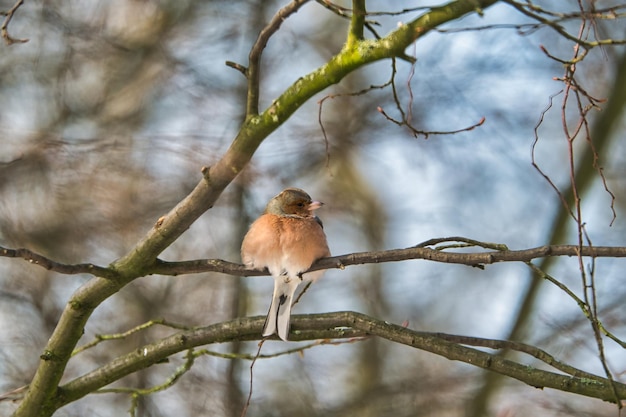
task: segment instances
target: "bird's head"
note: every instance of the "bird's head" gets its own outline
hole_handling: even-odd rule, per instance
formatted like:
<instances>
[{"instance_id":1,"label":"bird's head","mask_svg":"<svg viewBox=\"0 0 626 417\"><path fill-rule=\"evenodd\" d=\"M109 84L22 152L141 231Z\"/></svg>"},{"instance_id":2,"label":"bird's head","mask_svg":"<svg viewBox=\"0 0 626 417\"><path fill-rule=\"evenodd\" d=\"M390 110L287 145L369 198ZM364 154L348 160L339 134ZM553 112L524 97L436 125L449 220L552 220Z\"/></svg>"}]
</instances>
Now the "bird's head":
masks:
<instances>
[{"instance_id":1,"label":"bird's head","mask_svg":"<svg viewBox=\"0 0 626 417\"><path fill-rule=\"evenodd\" d=\"M321 207L324 204L318 201L313 201L309 195L303 190L296 188L287 188L279 194L271 199L265 210L266 213L284 216L309 217L314 217L313 211Z\"/></svg>"}]
</instances>

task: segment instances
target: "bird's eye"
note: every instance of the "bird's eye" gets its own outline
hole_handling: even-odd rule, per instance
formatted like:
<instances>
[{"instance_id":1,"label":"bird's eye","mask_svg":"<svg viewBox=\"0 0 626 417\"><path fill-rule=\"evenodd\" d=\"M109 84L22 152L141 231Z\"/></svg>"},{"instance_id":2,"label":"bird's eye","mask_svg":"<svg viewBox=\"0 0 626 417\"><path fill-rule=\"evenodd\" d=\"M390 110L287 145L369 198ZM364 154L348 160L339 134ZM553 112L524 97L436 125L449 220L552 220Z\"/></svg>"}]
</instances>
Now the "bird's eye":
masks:
<instances>
[{"instance_id":1,"label":"bird's eye","mask_svg":"<svg viewBox=\"0 0 626 417\"><path fill-rule=\"evenodd\" d=\"M296 204L298 205L296 206L300 207L304 207L306 205L302 202L300 202Z\"/></svg>"}]
</instances>

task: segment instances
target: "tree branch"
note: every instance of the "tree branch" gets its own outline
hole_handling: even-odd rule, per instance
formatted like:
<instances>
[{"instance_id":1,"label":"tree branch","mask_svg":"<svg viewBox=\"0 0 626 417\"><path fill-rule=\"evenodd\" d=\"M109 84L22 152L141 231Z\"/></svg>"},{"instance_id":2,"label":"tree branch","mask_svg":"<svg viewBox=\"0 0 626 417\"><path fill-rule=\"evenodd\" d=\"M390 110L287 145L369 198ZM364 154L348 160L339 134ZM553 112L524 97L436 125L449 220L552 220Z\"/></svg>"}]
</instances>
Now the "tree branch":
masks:
<instances>
[{"instance_id":1,"label":"tree branch","mask_svg":"<svg viewBox=\"0 0 626 417\"><path fill-rule=\"evenodd\" d=\"M462 253L445 251L441 248L427 248L421 244L410 248L365 252L359 252L320 259L311 266L310 271L326 269L344 269L346 266L412 260L426 260L443 263L467 265L482 268L486 265L501 262L529 262L538 258L566 256L570 257L577 256L596 258L610 257L615 258L626 257L626 247L585 246L581 248L576 245L549 245L519 250L495 250ZM238 276L267 276L270 272L247 269L244 265L219 259L203 259L169 262L158 259L145 271L147 276L155 274L173 276L198 273L215 272ZM9 249L0 247L0 256L21 258L52 271L64 274L72 274L87 273L111 279L119 278L115 270L91 264L62 264L25 249ZM437 242L470 241L470 239L458 237L432 239L427 242ZM477 245L489 248L487 242Z\"/></svg>"},{"instance_id":2,"label":"tree branch","mask_svg":"<svg viewBox=\"0 0 626 417\"><path fill-rule=\"evenodd\" d=\"M352 14L346 43L346 47L351 48L358 42L364 39L364 29L366 13L366 9L365 0L352 0L353 7Z\"/></svg>"},{"instance_id":3,"label":"tree branch","mask_svg":"<svg viewBox=\"0 0 626 417\"><path fill-rule=\"evenodd\" d=\"M626 39L599 39L592 41L588 41L569 33L563 26L558 23L561 20L576 18L589 18L594 16L591 12L586 14L584 13L564 15L559 16L560 19L551 20L542 16L542 14L547 15L552 15L548 11L530 3L522 3L512 0L503 0L503 2L510 5L521 13L537 21L541 24L551 28L563 37L587 49L603 45L618 45L626 43ZM606 11L610 19L614 19L615 11L607 7Z\"/></svg>"},{"instance_id":4,"label":"tree branch","mask_svg":"<svg viewBox=\"0 0 626 417\"><path fill-rule=\"evenodd\" d=\"M299 10L308 0L295 0L279 10L268 24L260 33L256 41L249 54L249 65L246 73L248 80L248 90L246 116L255 116L259 114L260 84L260 70L261 56L271 36L278 31L284 20Z\"/></svg>"},{"instance_id":5,"label":"tree branch","mask_svg":"<svg viewBox=\"0 0 626 417\"><path fill-rule=\"evenodd\" d=\"M17 0L13 6L9 10L5 12L1 12L5 17L4 21L0 27L0 34L5 41L7 45L11 45L15 43L25 43L29 41L29 39L23 39L13 38L8 32L8 26L14 16L15 12L23 5L24 0Z\"/></svg>"},{"instance_id":6,"label":"tree branch","mask_svg":"<svg viewBox=\"0 0 626 417\"><path fill-rule=\"evenodd\" d=\"M114 278L116 275L113 270L90 263L82 264L63 264L52 260L48 258L24 248L12 249L5 248L0 246L0 257L19 258L23 259L33 264L58 273L70 275L83 274L90 274L95 276L99 276L107 278Z\"/></svg>"},{"instance_id":7,"label":"tree branch","mask_svg":"<svg viewBox=\"0 0 626 417\"><path fill-rule=\"evenodd\" d=\"M430 248L416 247L368 252L361 252L321 259L313 264L310 271L325 269L343 269L347 266L355 265L423 259L436 262L467 265L477 267L500 262L527 262L537 258L564 256L578 256L580 247L574 245L552 245L520 250L510 250L466 253L448 252ZM206 272L218 272L238 276L265 276L270 274L266 271L245 269L244 265L216 259L174 262L159 261L153 265L149 272L150 274L173 275ZM594 247L582 247L581 255L594 258L601 257L626 257L626 247Z\"/></svg>"},{"instance_id":8,"label":"tree branch","mask_svg":"<svg viewBox=\"0 0 626 417\"><path fill-rule=\"evenodd\" d=\"M542 350L532 346L512 342L417 331L375 319L363 314L349 311L320 314L292 316L292 330L289 340L300 341L322 339L339 339L374 336L422 350L453 360L460 361L510 377L537 388L551 388L611 402L616 400L610 382L605 378L579 370L556 360L553 356ZM183 331L142 347L116 359L104 366L75 379L60 387L56 407L61 407L138 370L146 368L162 361L169 356L198 346L222 342L260 340L265 317L258 316L237 319L187 331ZM539 369L532 366L512 361L497 355L471 348L464 345L482 346L494 349L510 348L528 354L569 375L565 375ZM614 383L620 399L626 399L626 384Z\"/></svg>"}]
</instances>

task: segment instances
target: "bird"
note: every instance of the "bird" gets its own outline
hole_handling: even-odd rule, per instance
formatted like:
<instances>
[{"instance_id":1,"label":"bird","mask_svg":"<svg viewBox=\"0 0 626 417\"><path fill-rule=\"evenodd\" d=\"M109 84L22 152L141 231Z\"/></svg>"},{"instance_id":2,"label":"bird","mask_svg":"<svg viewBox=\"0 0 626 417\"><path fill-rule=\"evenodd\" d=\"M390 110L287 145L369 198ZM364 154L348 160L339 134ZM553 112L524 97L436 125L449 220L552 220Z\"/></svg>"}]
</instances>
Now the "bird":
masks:
<instances>
[{"instance_id":1,"label":"bird","mask_svg":"<svg viewBox=\"0 0 626 417\"><path fill-rule=\"evenodd\" d=\"M321 207L324 203L312 200L306 192L298 188L287 188L269 201L263 213L251 225L242 242L241 257L245 267L261 270L267 269L274 279L274 287L272 299L262 333L264 338L275 334L281 339L287 342L290 326L290 317L294 293L301 282L313 283L324 274L324 270L305 273L316 260L330 256L330 252L321 220L313 212Z\"/></svg>"}]
</instances>

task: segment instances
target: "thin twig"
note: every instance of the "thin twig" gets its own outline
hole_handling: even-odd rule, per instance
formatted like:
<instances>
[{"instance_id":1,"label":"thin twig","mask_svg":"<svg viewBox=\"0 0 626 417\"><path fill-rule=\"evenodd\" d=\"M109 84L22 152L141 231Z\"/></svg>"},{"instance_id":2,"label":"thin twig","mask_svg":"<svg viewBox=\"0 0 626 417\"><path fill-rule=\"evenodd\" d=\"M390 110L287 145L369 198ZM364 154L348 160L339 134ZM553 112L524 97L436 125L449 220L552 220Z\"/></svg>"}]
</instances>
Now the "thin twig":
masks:
<instances>
[{"instance_id":1,"label":"thin twig","mask_svg":"<svg viewBox=\"0 0 626 417\"><path fill-rule=\"evenodd\" d=\"M563 21L558 19L552 20L547 17L545 17L541 14L546 14L544 9L540 9L533 4L529 3L524 4L511 0L502 0L516 9L523 14L537 21L542 25L551 28L566 39L576 43L586 49L590 49L596 46L622 44L626 43L626 39L603 39L592 41L584 40L577 36L570 34L560 23ZM570 14L568 18L584 17L584 14Z\"/></svg>"},{"instance_id":2,"label":"thin twig","mask_svg":"<svg viewBox=\"0 0 626 417\"><path fill-rule=\"evenodd\" d=\"M324 97L318 101L318 123L320 126L325 143L326 153L326 167L328 168L330 165L330 144L326 130L322 119L323 107L324 103L329 99L334 99L339 97L352 96L358 96L366 94L371 91L375 89L384 89L392 83L391 78L389 81L381 85L371 85L364 89L355 92L343 93L330 94Z\"/></svg>"},{"instance_id":3,"label":"thin twig","mask_svg":"<svg viewBox=\"0 0 626 417\"><path fill-rule=\"evenodd\" d=\"M542 272L544 278L548 279L575 300L590 323L595 339L599 358L613 393L616 404L621 410L622 406L615 381L606 361L604 350L603 334L623 345L621 341L608 332L599 320L595 288L595 268L591 268L591 274L587 273L583 258L584 248L594 248L585 230L581 205L583 185L579 184L581 168L577 169L576 164L581 164L576 156L574 142L579 136L583 135L589 147L588 151L592 157L590 162L582 166L585 170L589 163L602 179L605 188L611 197L611 208L613 212L613 222L616 215L614 207L614 194L609 190L601 167L598 163L599 153L594 144L588 119L588 113L604 101L594 98L581 86L576 77L577 65L581 63L592 46L588 41L591 31L582 1L578 1L580 21L579 29L577 35L565 35L562 31L562 27L555 23L549 24L547 19L534 13L543 11L537 6L528 3L524 5L505 0L519 10L541 22L549 25L567 38L574 41L573 56L569 59L560 59L549 53L545 47L540 47L546 56L564 65L565 71L563 76L556 79L564 84L563 90L550 98L549 106L542 111L539 121L535 128L535 138L532 148L532 165L544 178L556 192L568 214L575 221L578 241L576 252L581 280L582 298L575 296L571 290L548 275ZM567 193L562 193L550 178L537 164L535 158L535 149L539 140L538 129L542 125L545 115L552 106L554 96L563 93L560 111L563 134L566 141L569 167L569 187ZM576 104L577 118L572 124L569 118L571 114L571 101ZM590 25L594 26L593 16ZM531 262L525 262L533 267Z\"/></svg>"},{"instance_id":4,"label":"thin twig","mask_svg":"<svg viewBox=\"0 0 626 417\"><path fill-rule=\"evenodd\" d=\"M241 417L245 417L250 404L253 392L253 369L256 362L260 355L262 347L267 338L263 338L258 344L257 352L252 361L249 368L249 375L250 373L248 395L241 414Z\"/></svg>"},{"instance_id":5,"label":"thin twig","mask_svg":"<svg viewBox=\"0 0 626 417\"><path fill-rule=\"evenodd\" d=\"M378 107L378 111L388 120L399 126L404 126L408 128L415 137L423 136L427 139L430 135L450 135L472 130L480 126L485 122L486 118L482 117L478 122L470 126L463 128L455 130L445 131L430 131L422 130L418 129L413 126L406 120L397 120L393 118L386 113L382 107Z\"/></svg>"},{"instance_id":6,"label":"thin twig","mask_svg":"<svg viewBox=\"0 0 626 417\"><path fill-rule=\"evenodd\" d=\"M193 349L189 349L185 356L185 362L181 365L162 383L149 388L118 387L112 388L103 388L93 392L96 394L123 393L131 395L131 406L128 413L133 417L136 416L139 398L166 390L171 387L186 373L191 369L197 356Z\"/></svg>"},{"instance_id":7,"label":"thin twig","mask_svg":"<svg viewBox=\"0 0 626 417\"><path fill-rule=\"evenodd\" d=\"M91 348L99 344L104 341L124 339L131 335L154 326L159 325L179 330L190 330L191 327L180 324L171 322L164 319L154 319L121 333L110 334L96 335L94 340L82 346L77 348L72 352L72 356Z\"/></svg>"}]
</instances>

